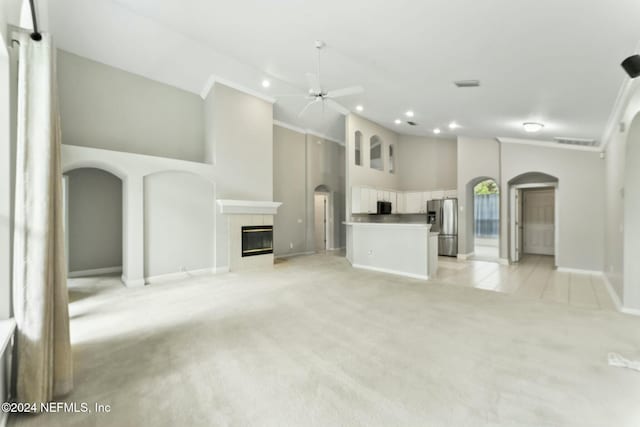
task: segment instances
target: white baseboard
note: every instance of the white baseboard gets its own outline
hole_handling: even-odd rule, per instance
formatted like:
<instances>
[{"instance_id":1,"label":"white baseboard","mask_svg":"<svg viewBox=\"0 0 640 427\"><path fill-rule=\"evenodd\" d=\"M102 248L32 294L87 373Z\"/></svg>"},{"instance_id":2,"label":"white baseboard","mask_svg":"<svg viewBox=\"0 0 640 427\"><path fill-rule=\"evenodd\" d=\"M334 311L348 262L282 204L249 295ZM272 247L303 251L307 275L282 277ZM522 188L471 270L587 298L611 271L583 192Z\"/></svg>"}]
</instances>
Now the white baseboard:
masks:
<instances>
[{"instance_id":1,"label":"white baseboard","mask_svg":"<svg viewBox=\"0 0 640 427\"><path fill-rule=\"evenodd\" d=\"M230 271L230 267L228 266L223 266L219 267L215 267L213 270L213 273L216 274L222 274L227 273Z\"/></svg>"},{"instance_id":2,"label":"white baseboard","mask_svg":"<svg viewBox=\"0 0 640 427\"><path fill-rule=\"evenodd\" d=\"M598 270L594 270L578 269L573 268L557 267L557 271L560 272L570 273L581 274L603 275L603 272Z\"/></svg>"},{"instance_id":3,"label":"white baseboard","mask_svg":"<svg viewBox=\"0 0 640 427\"><path fill-rule=\"evenodd\" d=\"M329 247L328 251L339 251L344 250L347 248L343 246L344 247L330 248Z\"/></svg>"},{"instance_id":4,"label":"white baseboard","mask_svg":"<svg viewBox=\"0 0 640 427\"><path fill-rule=\"evenodd\" d=\"M128 279L126 276L122 275L121 278L122 282L124 283L126 287L142 287L145 285L145 281L143 278L139 279Z\"/></svg>"},{"instance_id":5,"label":"white baseboard","mask_svg":"<svg viewBox=\"0 0 640 427\"><path fill-rule=\"evenodd\" d=\"M466 260L474 256L476 254L473 252L465 254L463 254L459 253L457 256L458 259L462 260Z\"/></svg>"},{"instance_id":6,"label":"white baseboard","mask_svg":"<svg viewBox=\"0 0 640 427\"><path fill-rule=\"evenodd\" d=\"M314 251L306 251L304 252L290 253L278 255L273 258L277 258L275 259L287 258L297 256L302 256L311 255L317 253Z\"/></svg>"},{"instance_id":7,"label":"white baseboard","mask_svg":"<svg viewBox=\"0 0 640 427\"><path fill-rule=\"evenodd\" d=\"M112 266L114 267L109 267L93 269L75 271L69 272L67 276L70 278L85 277L118 273L122 273L122 266Z\"/></svg>"},{"instance_id":8,"label":"white baseboard","mask_svg":"<svg viewBox=\"0 0 640 427\"><path fill-rule=\"evenodd\" d=\"M499 258L498 261L499 264L508 266L509 264L510 266L510 262L508 258Z\"/></svg>"},{"instance_id":9,"label":"white baseboard","mask_svg":"<svg viewBox=\"0 0 640 427\"><path fill-rule=\"evenodd\" d=\"M624 306L617 293L614 289L607 275L602 272L602 276L604 280L605 286L615 306L618 311L623 313L638 316L640 316L640 309L629 308Z\"/></svg>"},{"instance_id":10,"label":"white baseboard","mask_svg":"<svg viewBox=\"0 0 640 427\"><path fill-rule=\"evenodd\" d=\"M427 280L430 278L426 275L421 275L403 272L394 270L375 267L357 264L352 264L352 267L360 269L368 270L378 272L397 275L417 279L423 280Z\"/></svg>"},{"instance_id":11,"label":"white baseboard","mask_svg":"<svg viewBox=\"0 0 640 427\"><path fill-rule=\"evenodd\" d=\"M151 276L145 278L145 282L149 284L158 283L169 281L189 278L195 276L200 276L214 274L218 271L214 268L203 268L205 269L200 269L184 271L180 272L168 273L159 275Z\"/></svg>"}]
</instances>

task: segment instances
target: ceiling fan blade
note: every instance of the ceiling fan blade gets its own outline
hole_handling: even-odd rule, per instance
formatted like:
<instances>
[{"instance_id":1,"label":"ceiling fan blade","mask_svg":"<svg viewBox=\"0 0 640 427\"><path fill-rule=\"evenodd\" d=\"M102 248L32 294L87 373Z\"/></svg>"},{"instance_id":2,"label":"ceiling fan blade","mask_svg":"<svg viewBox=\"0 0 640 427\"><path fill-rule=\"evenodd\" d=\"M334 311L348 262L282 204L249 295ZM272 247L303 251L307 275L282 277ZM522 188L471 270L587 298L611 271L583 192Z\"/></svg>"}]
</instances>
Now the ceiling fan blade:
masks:
<instances>
[{"instance_id":1,"label":"ceiling fan blade","mask_svg":"<svg viewBox=\"0 0 640 427\"><path fill-rule=\"evenodd\" d=\"M305 105L305 107L298 113L298 117L301 117L307 110L310 106L320 101L320 98L316 98Z\"/></svg>"},{"instance_id":2,"label":"ceiling fan blade","mask_svg":"<svg viewBox=\"0 0 640 427\"><path fill-rule=\"evenodd\" d=\"M306 76L309 87L309 89L316 93L320 92L321 88L319 78L316 74L310 73L306 73Z\"/></svg>"},{"instance_id":3,"label":"ceiling fan blade","mask_svg":"<svg viewBox=\"0 0 640 427\"><path fill-rule=\"evenodd\" d=\"M360 86L351 86L353 87L341 88L343 89L332 90L327 93L327 97L331 98L335 98L345 96L361 93L365 90Z\"/></svg>"},{"instance_id":4,"label":"ceiling fan blade","mask_svg":"<svg viewBox=\"0 0 640 427\"><path fill-rule=\"evenodd\" d=\"M298 93L294 94L276 94L272 96L275 98L290 97L294 97L303 98L308 97L308 94L306 93Z\"/></svg>"}]
</instances>

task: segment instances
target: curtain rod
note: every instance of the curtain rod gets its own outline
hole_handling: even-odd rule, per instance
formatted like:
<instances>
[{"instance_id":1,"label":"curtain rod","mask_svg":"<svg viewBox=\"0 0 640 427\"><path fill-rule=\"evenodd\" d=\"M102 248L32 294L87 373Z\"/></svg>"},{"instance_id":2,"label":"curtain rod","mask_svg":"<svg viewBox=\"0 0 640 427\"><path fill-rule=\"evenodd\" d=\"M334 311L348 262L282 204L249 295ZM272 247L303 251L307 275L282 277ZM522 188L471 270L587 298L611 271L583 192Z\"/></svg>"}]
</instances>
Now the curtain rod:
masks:
<instances>
[{"instance_id":1,"label":"curtain rod","mask_svg":"<svg viewBox=\"0 0 640 427\"><path fill-rule=\"evenodd\" d=\"M42 38L42 36L38 29L34 0L29 0L31 12L33 27L33 32L31 35L31 39L35 41L40 41Z\"/></svg>"}]
</instances>

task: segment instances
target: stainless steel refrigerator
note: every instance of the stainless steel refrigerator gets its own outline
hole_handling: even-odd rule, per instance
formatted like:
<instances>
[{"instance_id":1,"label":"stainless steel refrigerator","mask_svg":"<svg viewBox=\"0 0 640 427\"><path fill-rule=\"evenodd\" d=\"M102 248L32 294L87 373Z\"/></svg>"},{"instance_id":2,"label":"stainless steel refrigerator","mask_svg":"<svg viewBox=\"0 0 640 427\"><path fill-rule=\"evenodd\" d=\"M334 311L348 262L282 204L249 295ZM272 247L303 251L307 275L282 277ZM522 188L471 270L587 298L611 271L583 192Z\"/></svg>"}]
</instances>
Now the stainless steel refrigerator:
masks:
<instances>
[{"instance_id":1,"label":"stainless steel refrigerator","mask_svg":"<svg viewBox=\"0 0 640 427\"><path fill-rule=\"evenodd\" d=\"M438 255L456 257L458 253L458 203L457 199L446 199L432 200L427 202L427 222L432 225L431 231L440 232L439 236Z\"/></svg>"}]
</instances>

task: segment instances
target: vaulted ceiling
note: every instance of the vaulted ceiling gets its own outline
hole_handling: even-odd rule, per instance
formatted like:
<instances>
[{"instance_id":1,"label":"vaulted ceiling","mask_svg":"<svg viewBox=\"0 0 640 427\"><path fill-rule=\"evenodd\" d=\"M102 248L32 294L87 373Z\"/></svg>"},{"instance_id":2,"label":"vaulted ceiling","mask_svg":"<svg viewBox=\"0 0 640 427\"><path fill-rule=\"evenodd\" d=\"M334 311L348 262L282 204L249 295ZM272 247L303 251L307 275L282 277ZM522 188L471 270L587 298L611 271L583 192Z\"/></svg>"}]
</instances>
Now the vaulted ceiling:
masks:
<instances>
[{"instance_id":1,"label":"vaulted ceiling","mask_svg":"<svg viewBox=\"0 0 640 427\"><path fill-rule=\"evenodd\" d=\"M437 126L445 137L454 134L447 126L453 120L462 126L455 133L481 137L532 137L522 131L523 121L544 122L545 128L533 137L548 140L556 136L600 139L625 76L618 63L636 50L640 35L640 3L636 0L597 1L571 0L429 0L348 0L307 1L303 0L180 0L49 0L50 26L59 48L199 94L212 74L275 98L275 118L300 127L312 129L343 140L344 116L326 109L313 108L302 117L296 116L306 100L278 95L307 91L305 73L316 71L314 41L322 38L328 45L322 56L322 81L326 89L361 84L365 92L340 99L342 106L353 111L358 103L364 107L363 116L399 132L429 136ZM451 82L462 79L481 80L479 88L458 89ZM418 126L396 125L394 119L406 120L405 111L413 109ZM267 90L260 85L265 78L273 83Z\"/></svg>"}]
</instances>

